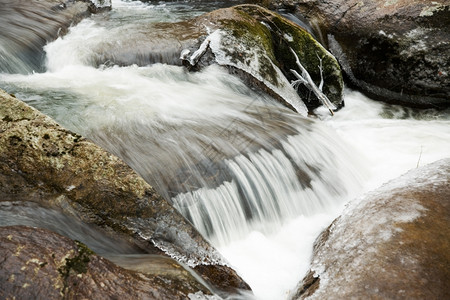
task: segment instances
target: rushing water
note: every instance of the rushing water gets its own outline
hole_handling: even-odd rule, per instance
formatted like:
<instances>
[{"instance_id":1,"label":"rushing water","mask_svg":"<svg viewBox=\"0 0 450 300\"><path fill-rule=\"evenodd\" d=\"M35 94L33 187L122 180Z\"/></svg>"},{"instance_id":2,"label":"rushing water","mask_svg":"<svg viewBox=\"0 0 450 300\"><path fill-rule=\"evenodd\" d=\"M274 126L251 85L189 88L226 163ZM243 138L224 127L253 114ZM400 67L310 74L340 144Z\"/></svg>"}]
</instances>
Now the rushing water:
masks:
<instances>
[{"instance_id":1,"label":"rushing water","mask_svg":"<svg viewBox=\"0 0 450 300\"><path fill-rule=\"evenodd\" d=\"M157 64L146 66L113 66L105 59L123 38L136 34L136 39L142 39L145 32L136 29L162 21L173 22L197 15L212 8L182 4L152 5L136 1L113 1L113 11L81 22L65 36L47 45L47 72L26 75L0 74L0 86L47 114L68 128L84 135L123 159L152 185L221 250L250 285L259 299L284 299L307 270L314 239L339 213L345 203L365 190L371 189L411 168L448 156L450 147L449 112L416 111L376 103L355 92L348 91L346 97L347 106L332 118L326 117L322 120L301 117L266 96L255 93L237 78L215 65L196 73L188 73L182 67ZM34 210L55 219L55 225L34 219L29 207L24 207L20 223L37 226L58 227L60 223L76 224L55 212L42 208ZM90 231L81 226L77 234L66 230L63 234L76 237ZM17 205L5 204L2 211L20 211ZM151 58L151 62L172 61L173 56ZM131 248L114 252L133 253Z\"/></svg>"}]
</instances>

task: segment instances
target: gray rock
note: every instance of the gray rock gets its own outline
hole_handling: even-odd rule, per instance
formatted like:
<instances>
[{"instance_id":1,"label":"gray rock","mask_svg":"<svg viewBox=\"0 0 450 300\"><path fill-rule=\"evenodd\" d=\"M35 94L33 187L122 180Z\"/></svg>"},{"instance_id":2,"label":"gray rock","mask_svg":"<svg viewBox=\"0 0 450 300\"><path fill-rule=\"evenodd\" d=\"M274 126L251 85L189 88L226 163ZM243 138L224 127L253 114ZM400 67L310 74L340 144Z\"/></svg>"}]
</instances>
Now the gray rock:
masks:
<instances>
[{"instance_id":1,"label":"gray rock","mask_svg":"<svg viewBox=\"0 0 450 300\"><path fill-rule=\"evenodd\" d=\"M420 107L448 107L450 102L450 6L447 0L429 1L389 0L361 1L354 0L348 1L289 0L274 2L274 6L295 7L296 12L306 17L316 30L317 35L322 37L322 41L338 59L352 84L373 98L395 103Z\"/></svg>"}]
</instances>

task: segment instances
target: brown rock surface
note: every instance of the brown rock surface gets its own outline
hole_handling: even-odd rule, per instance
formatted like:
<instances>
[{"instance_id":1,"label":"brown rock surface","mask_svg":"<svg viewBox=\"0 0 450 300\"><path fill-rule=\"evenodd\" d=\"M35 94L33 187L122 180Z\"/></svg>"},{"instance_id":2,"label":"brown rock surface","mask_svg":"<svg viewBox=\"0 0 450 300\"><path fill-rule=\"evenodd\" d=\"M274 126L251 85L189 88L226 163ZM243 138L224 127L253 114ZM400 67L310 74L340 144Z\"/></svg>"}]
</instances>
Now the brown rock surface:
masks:
<instances>
[{"instance_id":1,"label":"brown rock surface","mask_svg":"<svg viewBox=\"0 0 450 300\"><path fill-rule=\"evenodd\" d=\"M306 17L317 30L318 34L339 60L351 83L372 97L386 101L422 107L448 107L450 103L450 3L446 0L431 1L409 0L393 0L359 1L329 0L325 1L313 0L280 1L287 7L294 7L297 12Z\"/></svg>"},{"instance_id":2,"label":"brown rock surface","mask_svg":"<svg viewBox=\"0 0 450 300\"><path fill-rule=\"evenodd\" d=\"M227 282L238 282L238 286L224 286L222 279L215 281L215 277L208 274L203 275L215 285L221 289L232 291L236 288L250 288L226 263L220 254L166 201L149 185L121 160L80 136L61 127L51 119L4 92L0 90L0 201L18 200L39 202L51 207L56 207L86 222L98 225L118 234L125 234L148 252L160 254L164 252L170 256L193 267L204 264L209 265L209 273L216 265L221 271L223 276L233 277Z\"/></svg>"},{"instance_id":3,"label":"brown rock surface","mask_svg":"<svg viewBox=\"0 0 450 300\"><path fill-rule=\"evenodd\" d=\"M127 270L117 266L108 260L98 256L91 251L84 245L47 230L21 226L0 227L0 280L0 299L150 299L187 299L190 294L201 293L210 294L209 290L201 284L188 272L174 261L170 265L166 264L161 273L155 272L148 274ZM172 270L171 274L168 269Z\"/></svg>"},{"instance_id":4,"label":"brown rock surface","mask_svg":"<svg viewBox=\"0 0 450 300\"><path fill-rule=\"evenodd\" d=\"M316 241L310 270L298 287L292 299L303 299L309 296L313 299L450 299L450 293L450 226L450 159L445 159L412 171L388 183L354 203L322 233Z\"/></svg>"}]
</instances>

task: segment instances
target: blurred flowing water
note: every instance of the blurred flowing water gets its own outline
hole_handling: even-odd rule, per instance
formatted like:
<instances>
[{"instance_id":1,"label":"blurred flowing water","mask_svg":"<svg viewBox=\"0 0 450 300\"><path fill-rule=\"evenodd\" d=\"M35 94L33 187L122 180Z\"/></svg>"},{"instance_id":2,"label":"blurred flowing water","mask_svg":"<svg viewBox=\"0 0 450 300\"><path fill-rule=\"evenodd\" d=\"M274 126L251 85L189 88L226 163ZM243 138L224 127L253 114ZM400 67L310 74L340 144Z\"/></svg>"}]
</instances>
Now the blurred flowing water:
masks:
<instances>
[{"instance_id":1,"label":"blurred flowing water","mask_svg":"<svg viewBox=\"0 0 450 300\"><path fill-rule=\"evenodd\" d=\"M0 86L56 120L65 127L83 135L120 157L152 185L207 237L231 262L253 289L258 299L284 299L307 270L314 239L339 213L345 203L362 192L417 166L447 156L450 145L448 112L418 112L376 103L355 92L348 91L346 98L347 106L333 118L326 117L322 120L302 117L285 108L269 97L257 93L219 66L212 66L191 74L181 67L159 63L176 60L177 56L163 54L148 59L149 66L124 66L108 63L105 57L115 49L123 36L136 36L136 41L145 37L145 31L135 29L162 22L174 22L187 19L213 9L212 5L178 3L154 5L137 1L113 1L113 10L83 21L70 29L69 33L46 46L45 72L25 74L0 74ZM41 226L50 219L55 219L54 227L69 221L46 210L49 215L45 222L33 217L19 218L26 225ZM32 215L30 208L11 209L5 204L0 210L0 214ZM72 226L79 233L62 234L84 237L87 230ZM134 253L132 248L119 249L113 252ZM93 242L86 238L88 246Z\"/></svg>"}]
</instances>

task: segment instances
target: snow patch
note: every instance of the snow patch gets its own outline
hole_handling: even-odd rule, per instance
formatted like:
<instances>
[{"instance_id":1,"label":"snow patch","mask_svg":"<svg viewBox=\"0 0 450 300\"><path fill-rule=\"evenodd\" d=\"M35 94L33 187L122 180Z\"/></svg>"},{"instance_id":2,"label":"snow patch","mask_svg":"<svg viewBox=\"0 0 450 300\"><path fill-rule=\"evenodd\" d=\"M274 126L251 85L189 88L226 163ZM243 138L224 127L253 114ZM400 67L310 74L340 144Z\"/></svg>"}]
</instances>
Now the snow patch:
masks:
<instances>
[{"instance_id":1,"label":"snow patch","mask_svg":"<svg viewBox=\"0 0 450 300\"><path fill-rule=\"evenodd\" d=\"M394 36L394 34L387 34L385 31L381 30L379 31L379 35L387 37L390 39L392 39Z\"/></svg>"},{"instance_id":2,"label":"snow patch","mask_svg":"<svg viewBox=\"0 0 450 300\"><path fill-rule=\"evenodd\" d=\"M293 35L287 34L289 33L284 33L283 37L288 41L291 42L295 41L294 40L292 36Z\"/></svg>"},{"instance_id":3,"label":"snow patch","mask_svg":"<svg viewBox=\"0 0 450 300\"><path fill-rule=\"evenodd\" d=\"M409 41L409 45L401 52L401 55L412 56L418 53L419 52L424 52L428 49L426 41L427 37L428 38L427 34L430 30L431 29L427 29L419 27L419 28L414 29L406 33L405 36Z\"/></svg>"},{"instance_id":4,"label":"snow patch","mask_svg":"<svg viewBox=\"0 0 450 300\"><path fill-rule=\"evenodd\" d=\"M385 7L397 4L398 2L398 0L386 0L384 6Z\"/></svg>"}]
</instances>

